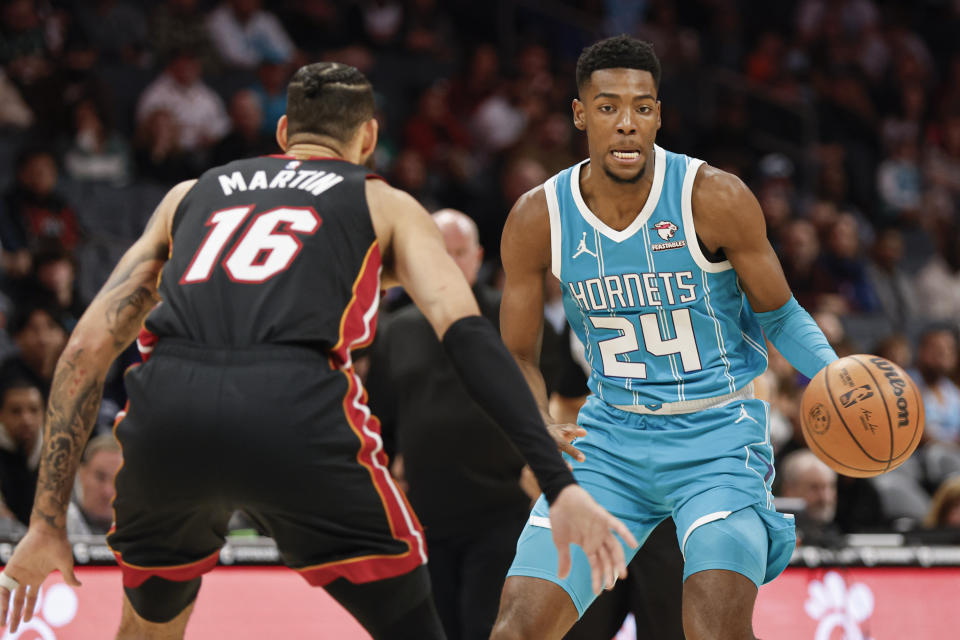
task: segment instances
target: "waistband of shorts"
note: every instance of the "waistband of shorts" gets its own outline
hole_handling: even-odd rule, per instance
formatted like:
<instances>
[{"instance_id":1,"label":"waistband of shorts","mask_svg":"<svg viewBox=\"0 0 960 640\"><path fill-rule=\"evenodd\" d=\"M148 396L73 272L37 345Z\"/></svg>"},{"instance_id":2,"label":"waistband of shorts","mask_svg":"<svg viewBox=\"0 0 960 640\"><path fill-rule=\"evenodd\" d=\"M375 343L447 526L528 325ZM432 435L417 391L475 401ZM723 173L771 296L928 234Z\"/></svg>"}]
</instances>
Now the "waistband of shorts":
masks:
<instances>
[{"instance_id":1,"label":"waistband of shorts","mask_svg":"<svg viewBox=\"0 0 960 640\"><path fill-rule=\"evenodd\" d=\"M318 349L300 345L280 344L267 344L243 346L219 347L204 345L181 339L165 337L159 340L150 357L165 356L193 360L211 364L247 364L268 361L313 361L329 363L329 356Z\"/></svg>"},{"instance_id":2,"label":"waistband of shorts","mask_svg":"<svg viewBox=\"0 0 960 640\"><path fill-rule=\"evenodd\" d=\"M648 415L669 415L690 413L706 409L717 408L742 400L755 398L753 381L752 381L740 389L730 393L706 398L653 405L613 405L615 408L632 413Z\"/></svg>"}]
</instances>

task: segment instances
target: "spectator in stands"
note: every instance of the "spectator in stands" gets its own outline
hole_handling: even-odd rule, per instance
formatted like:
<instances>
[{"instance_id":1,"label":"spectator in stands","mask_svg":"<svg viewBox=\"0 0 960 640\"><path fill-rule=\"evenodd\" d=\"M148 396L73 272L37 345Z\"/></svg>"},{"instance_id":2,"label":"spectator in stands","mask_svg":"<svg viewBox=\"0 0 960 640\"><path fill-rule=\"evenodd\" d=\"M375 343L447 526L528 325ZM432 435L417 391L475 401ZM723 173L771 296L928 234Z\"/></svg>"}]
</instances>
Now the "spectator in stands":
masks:
<instances>
[{"instance_id":1,"label":"spectator in stands","mask_svg":"<svg viewBox=\"0 0 960 640\"><path fill-rule=\"evenodd\" d=\"M69 177L78 182L103 182L118 186L128 183L132 176L132 159L130 147L124 137L109 128L102 110L92 98L83 98L73 106L73 136L63 157L64 167Z\"/></svg>"},{"instance_id":2,"label":"spectator in stands","mask_svg":"<svg viewBox=\"0 0 960 640\"><path fill-rule=\"evenodd\" d=\"M895 330L909 330L915 321L919 310L914 285L900 265L904 255L904 245L902 233L897 227L889 226L878 231L871 252L871 259L867 266L867 276L878 301L880 311L887 319Z\"/></svg>"},{"instance_id":3,"label":"spectator in stands","mask_svg":"<svg viewBox=\"0 0 960 640\"><path fill-rule=\"evenodd\" d=\"M134 143L135 155L138 172L142 177L166 183L175 183L195 176L201 168L200 158L181 148L179 126L171 111L165 108L158 108L147 115L138 125Z\"/></svg>"},{"instance_id":4,"label":"spectator in stands","mask_svg":"<svg viewBox=\"0 0 960 640\"><path fill-rule=\"evenodd\" d=\"M429 323L412 304L388 318L379 331L367 381L373 412L381 418L384 433L396 441L393 471L404 474L409 487L408 496L423 524L430 552L429 565L435 602L448 637L470 640L489 637L497 611L501 587L515 551L516 540L528 516L532 497L519 486L523 461L505 438L487 428L490 420L466 394ZM476 282L483 255L473 221L463 213L447 209L434 214L448 250L473 288L482 314L497 323L499 308L499 293Z\"/></svg>"},{"instance_id":5,"label":"spectator in stands","mask_svg":"<svg viewBox=\"0 0 960 640\"><path fill-rule=\"evenodd\" d=\"M816 310L824 303L832 310L846 311L846 305L837 294L836 280L824 266L820 256L820 244L814 227L809 221L798 219L786 224L780 240L780 255L786 277L797 300L806 308Z\"/></svg>"},{"instance_id":6,"label":"spectator in stands","mask_svg":"<svg viewBox=\"0 0 960 640\"><path fill-rule=\"evenodd\" d=\"M470 136L460 119L456 118L450 110L448 102L449 96L449 85L445 82L437 82L425 90L420 97L417 110L412 117L408 119L404 132L405 145L414 149L422 156L430 168L443 171L453 155L459 152L464 152L470 147Z\"/></svg>"},{"instance_id":7,"label":"spectator in stands","mask_svg":"<svg viewBox=\"0 0 960 640\"><path fill-rule=\"evenodd\" d=\"M56 245L50 245L39 250L33 257L34 269L33 285L39 291L45 293L58 312L59 321L68 333L72 330L86 306L79 293L77 283L77 263L73 255Z\"/></svg>"},{"instance_id":8,"label":"spectator in stands","mask_svg":"<svg viewBox=\"0 0 960 640\"><path fill-rule=\"evenodd\" d=\"M5 511L10 512L24 525L28 524L36 489L37 471L41 455L44 400L40 390L35 384L26 378L14 376L0 378L0 491L5 509L0 508L0 516Z\"/></svg>"},{"instance_id":9,"label":"spectator in stands","mask_svg":"<svg viewBox=\"0 0 960 640\"><path fill-rule=\"evenodd\" d=\"M0 15L0 66L20 89L28 88L52 74L54 67L49 58L44 32L44 27L33 0L12 0L4 3Z\"/></svg>"},{"instance_id":10,"label":"spectator in stands","mask_svg":"<svg viewBox=\"0 0 960 640\"><path fill-rule=\"evenodd\" d=\"M68 250L74 250L80 242L81 234L73 208L56 190L58 179L58 170L52 153L42 148L29 148L22 152L17 162L14 187L4 195L0 215L0 243L3 249L3 264L6 274L13 278L23 277L30 271L31 263L29 251L44 241L55 241Z\"/></svg>"},{"instance_id":11,"label":"spectator in stands","mask_svg":"<svg viewBox=\"0 0 960 640\"><path fill-rule=\"evenodd\" d=\"M177 124L179 149L189 152L195 152L206 149L223 137L229 129L229 120L222 102L218 95L202 81L200 61L196 54L188 49L181 49L173 54L161 75L145 89L140 98L136 110L137 125L142 125L159 110L167 111Z\"/></svg>"},{"instance_id":12,"label":"spectator in stands","mask_svg":"<svg viewBox=\"0 0 960 640\"><path fill-rule=\"evenodd\" d=\"M928 329L921 335L916 357L916 369L909 373L917 385L923 399L925 414L925 437L937 441L956 445L960 444L960 389L950 377L957 373L958 359L958 347L956 335L949 328L940 326Z\"/></svg>"},{"instance_id":13,"label":"spectator in stands","mask_svg":"<svg viewBox=\"0 0 960 640\"><path fill-rule=\"evenodd\" d=\"M219 64L208 30L204 22L204 15L197 7L197 0L166 0L157 6L151 17L149 27L149 44L159 59L167 59L180 50L191 50L199 57L205 70L209 72L215 69Z\"/></svg>"},{"instance_id":14,"label":"spectator in stands","mask_svg":"<svg viewBox=\"0 0 960 640\"><path fill-rule=\"evenodd\" d=\"M257 81L249 88L257 95L262 113L260 129L261 134L271 139L275 138L278 119L286 113L286 90L291 71L291 65L285 61L268 57L263 60L257 71Z\"/></svg>"},{"instance_id":15,"label":"spectator in stands","mask_svg":"<svg viewBox=\"0 0 960 640\"><path fill-rule=\"evenodd\" d=\"M8 329L17 347L16 353L5 360L0 366L0 379L26 379L41 390L45 399L50 387L56 362L66 344L67 334L60 322L57 310L47 302L32 300L27 300L19 304Z\"/></svg>"},{"instance_id":16,"label":"spectator in stands","mask_svg":"<svg viewBox=\"0 0 960 640\"><path fill-rule=\"evenodd\" d=\"M874 346L868 352L887 359L896 364L905 370L911 369L913 362L913 353L910 341L907 336L901 333L893 333L883 338Z\"/></svg>"},{"instance_id":17,"label":"spectator in stands","mask_svg":"<svg viewBox=\"0 0 960 640\"><path fill-rule=\"evenodd\" d=\"M19 129L26 129L35 121L32 111L23 99L20 92L10 80L4 69L0 68L0 127L11 127Z\"/></svg>"},{"instance_id":18,"label":"spectator in stands","mask_svg":"<svg viewBox=\"0 0 960 640\"><path fill-rule=\"evenodd\" d=\"M933 497L931 507L924 521L924 526L928 528L960 528L960 476L955 476L946 480L937 490Z\"/></svg>"},{"instance_id":19,"label":"spectator in stands","mask_svg":"<svg viewBox=\"0 0 960 640\"><path fill-rule=\"evenodd\" d=\"M233 160L279 152L274 137L262 134L261 124L264 118L258 96L252 90L241 90L234 94L230 101L230 114L232 126L230 133L213 148L211 165L220 165Z\"/></svg>"},{"instance_id":20,"label":"spectator in stands","mask_svg":"<svg viewBox=\"0 0 960 640\"><path fill-rule=\"evenodd\" d=\"M937 322L952 323L955 329L960 329L960 227L956 222L940 224L934 236L937 251L929 260L915 277L917 303L929 320Z\"/></svg>"},{"instance_id":21,"label":"spectator in stands","mask_svg":"<svg viewBox=\"0 0 960 640\"><path fill-rule=\"evenodd\" d=\"M290 61L294 54L294 45L279 20L272 13L262 10L260 0L228 0L223 2L208 16L206 24L213 42L221 59L230 66L245 69L254 69L265 59Z\"/></svg>"},{"instance_id":22,"label":"spectator in stands","mask_svg":"<svg viewBox=\"0 0 960 640\"><path fill-rule=\"evenodd\" d=\"M866 266L860 251L860 238L857 219L851 213L841 213L830 230L826 240L826 250L823 257L825 267L834 277L838 291L845 301L848 309L854 312L872 312L878 308L878 303L867 275Z\"/></svg>"},{"instance_id":23,"label":"spectator in stands","mask_svg":"<svg viewBox=\"0 0 960 640\"><path fill-rule=\"evenodd\" d=\"M147 28L145 19L139 7L118 0L96 0L91 2L77 3L75 13L77 23L85 38L98 52L102 62L123 62L129 64L138 64L146 42Z\"/></svg>"},{"instance_id":24,"label":"spectator in stands","mask_svg":"<svg viewBox=\"0 0 960 640\"><path fill-rule=\"evenodd\" d=\"M102 434L92 438L86 446L78 468L74 490L67 512L66 528L68 535L105 535L112 525L114 516L112 504L115 494L114 479L122 463L121 447L112 434Z\"/></svg>"},{"instance_id":25,"label":"spectator in stands","mask_svg":"<svg viewBox=\"0 0 960 640\"><path fill-rule=\"evenodd\" d=\"M786 498L801 498L805 506L797 518L798 538L802 544L829 545L838 543L839 529L835 522L837 506L837 474L808 449L801 449L788 454L780 464L780 486L779 495Z\"/></svg>"}]
</instances>

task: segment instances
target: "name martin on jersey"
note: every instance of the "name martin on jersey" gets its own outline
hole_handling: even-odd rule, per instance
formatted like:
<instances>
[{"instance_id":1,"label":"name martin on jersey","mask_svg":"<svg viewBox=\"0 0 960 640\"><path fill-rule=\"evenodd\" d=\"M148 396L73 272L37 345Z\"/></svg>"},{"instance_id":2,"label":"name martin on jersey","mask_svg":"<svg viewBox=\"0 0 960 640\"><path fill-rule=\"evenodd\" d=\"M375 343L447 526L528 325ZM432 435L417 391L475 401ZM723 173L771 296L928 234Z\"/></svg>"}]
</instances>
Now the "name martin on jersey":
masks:
<instances>
[{"instance_id":1,"label":"name martin on jersey","mask_svg":"<svg viewBox=\"0 0 960 640\"><path fill-rule=\"evenodd\" d=\"M335 173L316 170L308 170L288 168L284 168L268 179L266 171L258 170L247 180L240 171L234 171L229 175L223 174L218 176L219 182L224 195L228 196L235 192L241 192L259 189L297 189L306 191L316 196L343 181L343 177ZM297 167L300 163L291 162L287 166Z\"/></svg>"},{"instance_id":2,"label":"name martin on jersey","mask_svg":"<svg viewBox=\"0 0 960 640\"><path fill-rule=\"evenodd\" d=\"M632 273L613 275L566 283L573 299L581 310L588 313L594 311L610 311L618 309L633 309L638 307L683 304L694 301L697 297L694 275L690 270L678 272Z\"/></svg>"}]
</instances>

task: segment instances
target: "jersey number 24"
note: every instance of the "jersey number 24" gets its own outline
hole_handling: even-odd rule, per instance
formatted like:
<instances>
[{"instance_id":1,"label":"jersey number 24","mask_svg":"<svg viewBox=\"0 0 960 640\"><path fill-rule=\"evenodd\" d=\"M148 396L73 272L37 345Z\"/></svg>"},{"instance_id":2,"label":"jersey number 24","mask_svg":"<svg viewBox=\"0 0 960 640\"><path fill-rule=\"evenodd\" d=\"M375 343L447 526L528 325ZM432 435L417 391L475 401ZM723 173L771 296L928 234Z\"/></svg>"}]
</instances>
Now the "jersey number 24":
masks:
<instances>
[{"instance_id":1,"label":"jersey number 24","mask_svg":"<svg viewBox=\"0 0 960 640\"><path fill-rule=\"evenodd\" d=\"M664 341L661 331L660 322L657 313L642 314L638 317L646 351L655 356L665 356L679 354L684 373L696 371L702 368L695 338L689 308L673 309L671 314L675 331L676 337ZM619 336L598 341L597 345L600 351L604 376L640 379L646 379L646 364L642 362L630 362L619 360L617 356L637 351L639 347L635 325L629 318L620 316L589 316L593 328L619 331Z\"/></svg>"}]
</instances>

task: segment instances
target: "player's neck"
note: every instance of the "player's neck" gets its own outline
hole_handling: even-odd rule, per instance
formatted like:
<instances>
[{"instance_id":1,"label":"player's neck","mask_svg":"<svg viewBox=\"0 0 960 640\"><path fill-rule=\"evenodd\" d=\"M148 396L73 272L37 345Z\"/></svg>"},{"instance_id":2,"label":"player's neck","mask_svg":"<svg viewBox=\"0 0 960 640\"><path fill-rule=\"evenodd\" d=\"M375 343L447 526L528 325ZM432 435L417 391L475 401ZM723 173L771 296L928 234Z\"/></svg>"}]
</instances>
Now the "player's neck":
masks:
<instances>
[{"instance_id":1,"label":"player's neck","mask_svg":"<svg viewBox=\"0 0 960 640\"><path fill-rule=\"evenodd\" d=\"M615 229L625 229L637 216L649 196L653 183L655 156L651 154L643 175L636 183L622 182L614 179L605 172L599 163L591 162L585 165L580 175L580 191L587 206L602 222Z\"/></svg>"},{"instance_id":2,"label":"player's neck","mask_svg":"<svg viewBox=\"0 0 960 640\"><path fill-rule=\"evenodd\" d=\"M336 158L344 158L342 151L331 146L321 144L309 143L297 143L289 146L286 150L285 155L293 157L299 160L305 160L313 157Z\"/></svg>"}]
</instances>

